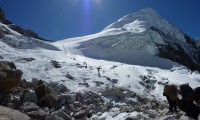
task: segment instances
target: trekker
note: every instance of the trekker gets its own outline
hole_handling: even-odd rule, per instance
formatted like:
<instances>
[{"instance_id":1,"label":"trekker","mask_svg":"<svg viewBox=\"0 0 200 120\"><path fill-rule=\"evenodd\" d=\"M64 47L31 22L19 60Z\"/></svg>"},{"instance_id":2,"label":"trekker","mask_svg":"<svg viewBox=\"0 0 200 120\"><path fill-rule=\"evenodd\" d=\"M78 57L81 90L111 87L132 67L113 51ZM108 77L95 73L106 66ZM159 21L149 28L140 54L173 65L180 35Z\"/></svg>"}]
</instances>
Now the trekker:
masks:
<instances>
[{"instance_id":1,"label":"trekker","mask_svg":"<svg viewBox=\"0 0 200 120\"><path fill-rule=\"evenodd\" d=\"M101 66L98 66L97 69L98 73L98 77L101 77L100 72L101 68L102 70Z\"/></svg>"},{"instance_id":2,"label":"trekker","mask_svg":"<svg viewBox=\"0 0 200 120\"><path fill-rule=\"evenodd\" d=\"M173 85L165 85L164 88L163 96L166 96L169 106L169 112L173 113L173 112L177 113L177 102L176 104L178 97L178 91L177 86L172 84Z\"/></svg>"},{"instance_id":3,"label":"trekker","mask_svg":"<svg viewBox=\"0 0 200 120\"><path fill-rule=\"evenodd\" d=\"M83 62L83 67L84 65L86 69L87 67L87 63L85 62Z\"/></svg>"}]
</instances>

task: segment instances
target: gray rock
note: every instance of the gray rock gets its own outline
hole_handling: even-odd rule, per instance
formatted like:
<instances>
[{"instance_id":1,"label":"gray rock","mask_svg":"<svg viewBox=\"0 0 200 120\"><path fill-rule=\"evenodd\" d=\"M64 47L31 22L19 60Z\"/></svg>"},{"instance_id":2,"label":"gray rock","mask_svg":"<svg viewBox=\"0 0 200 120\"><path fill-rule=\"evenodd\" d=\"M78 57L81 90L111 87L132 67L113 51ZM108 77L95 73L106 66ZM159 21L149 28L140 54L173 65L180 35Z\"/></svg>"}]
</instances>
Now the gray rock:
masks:
<instances>
[{"instance_id":1,"label":"gray rock","mask_svg":"<svg viewBox=\"0 0 200 120\"><path fill-rule=\"evenodd\" d=\"M73 112L74 110L75 112L75 106L74 108L73 104L69 104L68 107L69 110Z\"/></svg>"},{"instance_id":2,"label":"gray rock","mask_svg":"<svg viewBox=\"0 0 200 120\"><path fill-rule=\"evenodd\" d=\"M7 107L14 109L15 107L14 103L7 103Z\"/></svg>"},{"instance_id":3,"label":"gray rock","mask_svg":"<svg viewBox=\"0 0 200 120\"><path fill-rule=\"evenodd\" d=\"M75 95L75 101L78 101L82 103L83 101L83 94L82 96L81 92L76 92Z\"/></svg>"},{"instance_id":4,"label":"gray rock","mask_svg":"<svg viewBox=\"0 0 200 120\"><path fill-rule=\"evenodd\" d=\"M25 113L32 119L36 119L39 120L37 119L41 120L45 120L47 118L48 114L44 111L41 109L36 110L38 111L32 111Z\"/></svg>"},{"instance_id":5,"label":"gray rock","mask_svg":"<svg viewBox=\"0 0 200 120\"><path fill-rule=\"evenodd\" d=\"M16 110L1 106L0 107L0 119L3 120L30 120L30 118L26 115Z\"/></svg>"},{"instance_id":6,"label":"gray rock","mask_svg":"<svg viewBox=\"0 0 200 120\"><path fill-rule=\"evenodd\" d=\"M23 79L20 84L20 87L27 89L29 89L35 87L33 83L25 80L26 79Z\"/></svg>"},{"instance_id":7,"label":"gray rock","mask_svg":"<svg viewBox=\"0 0 200 120\"><path fill-rule=\"evenodd\" d=\"M149 114L149 117L152 118L156 118L156 114Z\"/></svg>"},{"instance_id":8,"label":"gray rock","mask_svg":"<svg viewBox=\"0 0 200 120\"><path fill-rule=\"evenodd\" d=\"M40 107L34 103L27 102L23 103L22 107L21 105L20 107L20 111L21 110L25 112L36 111L39 109L40 109Z\"/></svg>"},{"instance_id":9,"label":"gray rock","mask_svg":"<svg viewBox=\"0 0 200 120\"><path fill-rule=\"evenodd\" d=\"M113 103L110 102L106 102L105 105L107 109L109 109L113 107Z\"/></svg>"},{"instance_id":10,"label":"gray rock","mask_svg":"<svg viewBox=\"0 0 200 120\"><path fill-rule=\"evenodd\" d=\"M60 87L60 91L61 93L68 92L70 90L65 86L66 85L60 84L59 89Z\"/></svg>"},{"instance_id":11,"label":"gray rock","mask_svg":"<svg viewBox=\"0 0 200 120\"><path fill-rule=\"evenodd\" d=\"M64 76L71 80L74 80L74 77L68 73Z\"/></svg>"},{"instance_id":12,"label":"gray rock","mask_svg":"<svg viewBox=\"0 0 200 120\"><path fill-rule=\"evenodd\" d=\"M124 119L127 120L140 120L136 118L127 117L129 118Z\"/></svg>"},{"instance_id":13,"label":"gray rock","mask_svg":"<svg viewBox=\"0 0 200 120\"><path fill-rule=\"evenodd\" d=\"M25 60L27 62L31 62L37 59L33 58L23 58L23 60Z\"/></svg>"},{"instance_id":14,"label":"gray rock","mask_svg":"<svg viewBox=\"0 0 200 120\"><path fill-rule=\"evenodd\" d=\"M74 107L81 107L82 105L83 104L78 101L75 101L74 103Z\"/></svg>"},{"instance_id":15,"label":"gray rock","mask_svg":"<svg viewBox=\"0 0 200 120\"><path fill-rule=\"evenodd\" d=\"M56 115L55 115L48 117L44 120L66 120L61 117Z\"/></svg>"},{"instance_id":16,"label":"gray rock","mask_svg":"<svg viewBox=\"0 0 200 120\"><path fill-rule=\"evenodd\" d=\"M33 87L36 87L39 81L38 79L34 78L32 78L32 81L31 81L33 85Z\"/></svg>"},{"instance_id":17,"label":"gray rock","mask_svg":"<svg viewBox=\"0 0 200 120\"><path fill-rule=\"evenodd\" d=\"M51 60L51 65L56 68L61 68L61 66L59 62L54 60Z\"/></svg>"},{"instance_id":18,"label":"gray rock","mask_svg":"<svg viewBox=\"0 0 200 120\"><path fill-rule=\"evenodd\" d=\"M23 95L22 99L23 97L23 102L29 102L36 103L37 105L38 101L37 96L35 92L31 90L27 90L23 92L25 93Z\"/></svg>"},{"instance_id":19,"label":"gray rock","mask_svg":"<svg viewBox=\"0 0 200 120\"><path fill-rule=\"evenodd\" d=\"M1 87L0 92L2 93L6 93L19 86L21 81L21 78L23 73L22 71L18 69L16 71L16 67L14 63L12 62L4 61L0 61L0 89Z\"/></svg>"},{"instance_id":20,"label":"gray rock","mask_svg":"<svg viewBox=\"0 0 200 120\"><path fill-rule=\"evenodd\" d=\"M57 116L60 118L64 119L65 120L71 120L71 117L64 112L65 111L59 110L54 112L50 115L50 117Z\"/></svg>"},{"instance_id":21,"label":"gray rock","mask_svg":"<svg viewBox=\"0 0 200 120\"><path fill-rule=\"evenodd\" d=\"M39 104L43 106L53 107L57 107L58 105L58 94L48 85L42 81L40 80L37 85L35 89L35 92L37 96Z\"/></svg>"},{"instance_id":22,"label":"gray rock","mask_svg":"<svg viewBox=\"0 0 200 120\"><path fill-rule=\"evenodd\" d=\"M86 117L88 114L88 110L86 109L82 109L84 110L81 110L74 114L74 118L78 119Z\"/></svg>"}]
</instances>

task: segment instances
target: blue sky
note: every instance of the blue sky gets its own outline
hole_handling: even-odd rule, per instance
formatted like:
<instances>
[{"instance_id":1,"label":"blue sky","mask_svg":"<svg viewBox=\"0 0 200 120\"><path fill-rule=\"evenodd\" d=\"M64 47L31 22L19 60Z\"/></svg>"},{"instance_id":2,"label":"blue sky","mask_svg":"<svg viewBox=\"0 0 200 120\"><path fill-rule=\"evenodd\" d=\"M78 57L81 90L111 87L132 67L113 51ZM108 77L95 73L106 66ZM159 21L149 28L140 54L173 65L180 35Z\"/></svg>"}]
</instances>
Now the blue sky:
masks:
<instances>
[{"instance_id":1,"label":"blue sky","mask_svg":"<svg viewBox=\"0 0 200 120\"><path fill-rule=\"evenodd\" d=\"M189 35L194 38L200 38L200 0L0 0L0 7L5 11L6 17L14 23L27 29L31 29L37 33L42 37L48 39L55 40L59 40L67 38L74 37L82 36L99 32L108 25L114 22L127 14L136 12L142 9L149 7L155 9L158 13L176 26Z\"/></svg>"}]
</instances>

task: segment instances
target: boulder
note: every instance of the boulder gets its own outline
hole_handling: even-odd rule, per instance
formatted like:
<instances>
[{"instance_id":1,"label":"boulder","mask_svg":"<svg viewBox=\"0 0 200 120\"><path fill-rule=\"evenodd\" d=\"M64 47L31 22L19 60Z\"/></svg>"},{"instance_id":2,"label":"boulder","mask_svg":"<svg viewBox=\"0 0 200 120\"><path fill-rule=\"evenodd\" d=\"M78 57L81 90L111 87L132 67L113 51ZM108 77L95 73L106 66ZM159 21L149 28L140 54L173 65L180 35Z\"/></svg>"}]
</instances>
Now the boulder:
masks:
<instances>
[{"instance_id":1,"label":"boulder","mask_svg":"<svg viewBox=\"0 0 200 120\"><path fill-rule=\"evenodd\" d=\"M53 107L57 107L58 103L58 95L48 84L43 82L43 81L40 80L37 85L35 89L35 93L36 93L38 99L39 105L44 106Z\"/></svg>"},{"instance_id":2,"label":"boulder","mask_svg":"<svg viewBox=\"0 0 200 120\"><path fill-rule=\"evenodd\" d=\"M6 93L19 86L21 81L21 79L23 72L21 70L17 69L16 68L15 64L12 62L4 61L0 61L0 92L2 93Z\"/></svg>"},{"instance_id":3,"label":"boulder","mask_svg":"<svg viewBox=\"0 0 200 120\"><path fill-rule=\"evenodd\" d=\"M71 80L74 80L74 77L70 74L68 73L64 76Z\"/></svg>"},{"instance_id":4,"label":"boulder","mask_svg":"<svg viewBox=\"0 0 200 120\"><path fill-rule=\"evenodd\" d=\"M78 101L82 103L83 101L83 94L82 96L81 92L76 92L75 95L75 101Z\"/></svg>"},{"instance_id":5,"label":"boulder","mask_svg":"<svg viewBox=\"0 0 200 120\"><path fill-rule=\"evenodd\" d=\"M59 110L57 111L56 111L52 113L51 113L50 117L49 117L45 120L56 120L54 119L59 120L61 119L66 120L71 120L71 117L64 112L65 111Z\"/></svg>"},{"instance_id":6,"label":"boulder","mask_svg":"<svg viewBox=\"0 0 200 120\"><path fill-rule=\"evenodd\" d=\"M26 115L16 110L1 106L0 107L0 120L30 120L30 118Z\"/></svg>"},{"instance_id":7,"label":"boulder","mask_svg":"<svg viewBox=\"0 0 200 120\"><path fill-rule=\"evenodd\" d=\"M75 101L74 103L74 107L81 107L82 105L83 104L78 101Z\"/></svg>"},{"instance_id":8,"label":"boulder","mask_svg":"<svg viewBox=\"0 0 200 120\"><path fill-rule=\"evenodd\" d=\"M74 118L78 119L86 117L88 114L88 110L86 109L82 109L84 110L81 110L75 114L74 113Z\"/></svg>"},{"instance_id":9,"label":"boulder","mask_svg":"<svg viewBox=\"0 0 200 120\"><path fill-rule=\"evenodd\" d=\"M27 81L24 79L22 80L21 81L20 87L27 89L35 87L33 86L35 85L31 82Z\"/></svg>"},{"instance_id":10,"label":"boulder","mask_svg":"<svg viewBox=\"0 0 200 120\"><path fill-rule=\"evenodd\" d=\"M44 110L40 109L36 110L38 111L31 111L26 113L31 119L36 120L45 120L46 119L48 115Z\"/></svg>"},{"instance_id":11,"label":"boulder","mask_svg":"<svg viewBox=\"0 0 200 120\"><path fill-rule=\"evenodd\" d=\"M40 107L34 103L26 102L25 103L24 102L22 106L20 106L20 110L26 113L27 112L34 111L38 111L36 110L40 109Z\"/></svg>"},{"instance_id":12,"label":"boulder","mask_svg":"<svg viewBox=\"0 0 200 120\"><path fill-rule=\"evenodd\" d=\"M37 104L38 102L37 96L35 92L31 90L25 90L22 97L22 101L25 102L32 102Z\"/></svg>"},{"instance_id":13,"label":"boulder","mask_svg":"<svg viewBox=\"0 0 200 120\"><path fill-rule=\"evenodd\" d=\"M54 116L51 116L45 119L46 120L66 120L61 117L56 115L52 115Z\"/></svg>"},{"instance_id":14,"label":"boulder","mask_svg":"<svg viewBox=\"0 0 200 120\"><path fill-rule=\"evenodd\" d=\"M68 92L69 90L65 85L61 84L60 84L59 88L61 93Z\"/></svg>"},{"instance_id":15,"label":"boulder","mask_svg":"<svg viewBox=\"0 0 200 120\"><path fill-rule=\"evenodd\" d=\"M61 66L59 62L54 60L51 60L51 65L56 68L61 68Z\"/></svg>"},{"instance_id":16,"label":"boulder","mask_svg":"<svg viewBox=\"0 0 200 120\"><path fill-rule=\"evenodd\" d=\"M32 82L33 87L36 87L38 83L40 80L36 79L37 78L32 78L31 84Z\"/></svg>"}]
</instances>

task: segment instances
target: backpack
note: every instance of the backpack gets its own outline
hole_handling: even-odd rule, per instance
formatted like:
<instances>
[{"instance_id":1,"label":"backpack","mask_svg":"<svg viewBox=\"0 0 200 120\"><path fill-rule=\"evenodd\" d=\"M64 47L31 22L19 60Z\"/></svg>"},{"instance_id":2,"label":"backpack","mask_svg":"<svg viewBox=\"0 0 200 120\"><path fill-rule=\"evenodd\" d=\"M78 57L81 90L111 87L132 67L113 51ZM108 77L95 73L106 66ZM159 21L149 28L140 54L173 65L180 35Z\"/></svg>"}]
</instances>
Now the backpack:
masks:
<instances>
[{"instance_id":1,"label":"backpack","mask_svg":"<svg viewBox=\"0 0 200 120\"><path fill-rule=\"evenodd\" d=\"M178 90L176 86L172 84L173 85L165 85L164 88L164 92L169 98L173 100L177 100L178 96Z\"/></svg>"},{"instance_id":2,"label":"backpack","mask_svg":"<svg viewBox=\"0 0 200 120\"><path fill-rule=\"evenodd\" d=\"M194 100L195 95L193 89L188 85L190 84L184 84L180 85L180 91L182 95L182 99L184 100L193 102Z\"/></svg>"}]
</instances>

